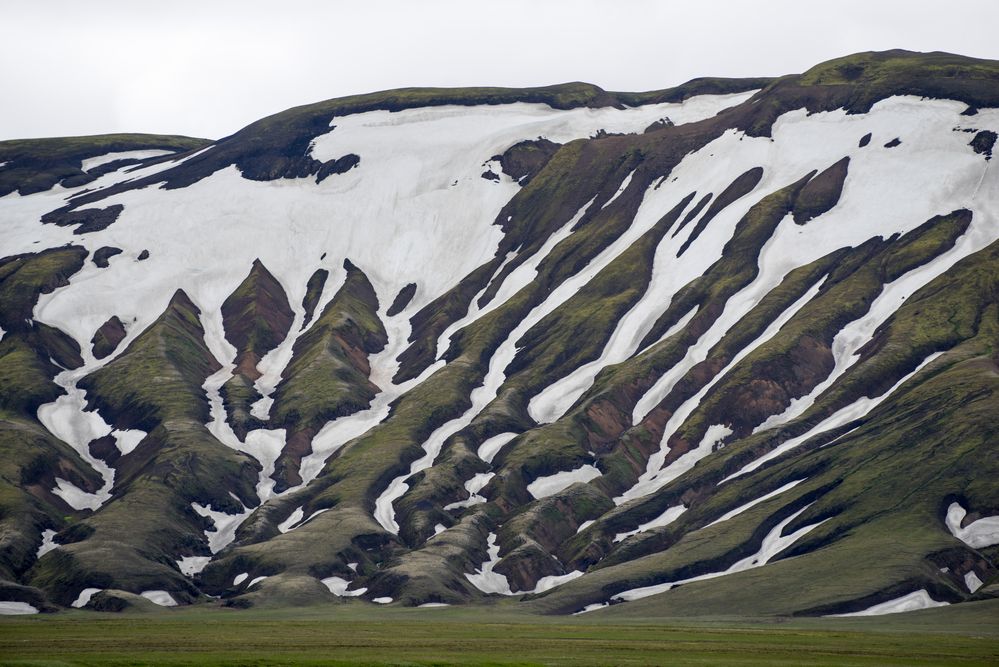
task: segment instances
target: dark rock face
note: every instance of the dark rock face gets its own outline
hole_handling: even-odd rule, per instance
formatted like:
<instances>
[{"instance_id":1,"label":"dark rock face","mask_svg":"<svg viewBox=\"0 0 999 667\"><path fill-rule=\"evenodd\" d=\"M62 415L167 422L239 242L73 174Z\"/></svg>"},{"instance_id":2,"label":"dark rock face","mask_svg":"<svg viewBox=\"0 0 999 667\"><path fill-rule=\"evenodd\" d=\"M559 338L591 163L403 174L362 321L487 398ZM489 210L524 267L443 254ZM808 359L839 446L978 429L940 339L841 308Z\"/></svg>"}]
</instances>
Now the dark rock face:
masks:
<instances>
[{"instance_id":1,"label":"dark rock face","mask_svg":"<svg viewBox=\"0 0 999 667\"><path fill-rule=\"evenodd\" d=\"M221 309L227 338L238 351L236 362L239 373L255 381L259 376L256 366L264 354L278 345L287 335L294 319L294 313L289 304L283 287L259 260L255 260L248 275L234 293L227 298Z\"/></svg>"},{"instance_id":2,"label":"dark rock face","mask_svg":"<svg viewBox=\"0 0 999 667\"><path fill-rule=\"evenodd\" d=\"M902 143L900 138L897 137L883 145L886 148L893 148L898 146Z\"/></svg>"},{"instance_id":3,"label":"dark rock face","mask_svg":"<svg viewBox=\"0 0 999 667\"><path fill-rule=\"evenodd\" d=\"M793 213L793 218L796 224L802 225L830 210L838 203L847 174L850 160L848 156L838 161L807 182L800 192L795 202Z\"/></svg>"},{"instance_id":4,"label":"dark rock face","mask_svg":"<svg viewBox=\"0 0 999 667\"><path fill-rule=\"evenodd\" d=\"M303 299L302 305L305 312L303 320L303 327L311 321L329 275L328 271L324 269L317 269L310 278L307 284L306 296Z\"/></svg>"},{"instance_id":5,"label":"dark rock face","mask_svg":"<svg viewBox=\"0 0 999 667\"><path fill-rule=\"evenodd\" d=\"M150 254L148 250L146 249L145 249L141 251L137 257L137 261L143 261L149 258Z\"/></svg>"},{"instance_id":6,"label":"dark rock face","mask_svg":"<svg viewBox=\"0 0 999 667\"><path fill-rule=\"evenodd\" d=\"M866 147L870 142L872 137L872 133L866 133L860 140L858 146L861 147Z\"/></svg>"},{"instance_id":7,"label":"dark rock face","mask_svg":"<svg viewBox=\"0 0 999 667\"><path fill-rule=\"evenodd\" d=\"M316 173L316 183L320 183L328 177L332 175L345 173L357 166L360 162L360 157L355 154L348 154L339 158L325 162L318 169Z\"/></svg>"},{"instance_id":8,"label":"dark rock face","mask_svg":"<svg viewBox=\"0 0 999 667\"><path fill-rule=\"evenodd\" d=\"M94 356L99 359L105 358L115 350L126 335L126 332L123 324L117 316L113 316L100 327L94 335L91 342L93 346Z\"/></svg>"},{"instance_id":9,"label":"dark rock face","mask_svg":"<svg viewBox=\"0 0 999 667\"><path fill-rule=\"evenodd\" d=\"M535 175L540 172L562 145L543 138L519 142L505 151L502 155L493 157L500 162L503 172L523 186L528 184ZM499 180L497 175L493 180ZM483 173L483 178L488 177Z\"/></svg>"},{"instance_id":10,"label":"dark rock face","mask_svg":"<svg viewBox=\"0 0 999 667\"><path fill-rule=\"evenodd\" d=\"M123 252L120 248L105 246L95 251L92 260L97 267L104 268L108 268L110 258Z\"/></svg>"},{"instance_id":11,"label":"dark rock face","mask_svg":"<svg viewBox=\"0 0 999 667\"><path fill-rule=\"evenodd\" d=\"M997 139L997 133L989 130L983 130L978 132L969 144L973 149L977 153L984 155L986 160L990 160L992 156L992 152Z\"/></svg>"},{"instance_id":12,"label":"dark rock face","mask_svg":"<svg viewBox=\"0 0 999 667\"><path fill-rule=\"evenodd\" d=\"M481 173L480 177L485 180L489 180L495 182L501 181L499 175L490 170L486 170L488 171Z\"/></svg>"},{"instance_id":13,"label":"dark rock face","mask_svg":"<svg viewBox=\"0 0 999 667\"><path fill-rule=\"evenodd\" d=\"M88 446L91 455L98 459L102 460L111 465L115 465L121 455L116 443L115 439L112 435L108 435L91 441Z\"/></svg>"},{"instance_id":14,"label":"dark rock face","mask_svg":"<svg viewBox=\"0 0 999 667\"><path fill-rule=\"evenodd\" d=\"M393 301L386 314L391 317L403 311L411 301L415 295L417 287L415 283L409 283L401 289Z\"/></svg>"},{"instance_id":15,"label":"dark rock face","mask_svg":"<svg viewBox=\"0 0 999 667\"><path fill-rule=\"evenodd\" d=\"M84 234L103 230L115 222L125 207L121 203L103 208L94 208L75 210L64 207L43 215L41 219L43 223L61 226L79 225L73 234Z\"/></svg>"}]
</instances>

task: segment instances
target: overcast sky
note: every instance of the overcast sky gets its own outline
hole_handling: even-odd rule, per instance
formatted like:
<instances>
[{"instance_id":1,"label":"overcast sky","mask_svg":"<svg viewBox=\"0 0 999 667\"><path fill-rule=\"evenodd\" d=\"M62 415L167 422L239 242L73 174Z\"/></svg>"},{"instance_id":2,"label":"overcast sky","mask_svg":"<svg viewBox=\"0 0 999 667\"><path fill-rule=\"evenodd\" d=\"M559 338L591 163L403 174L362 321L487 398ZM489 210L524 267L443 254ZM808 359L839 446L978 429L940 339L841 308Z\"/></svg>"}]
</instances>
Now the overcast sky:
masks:
<instances>
[{"instance_id":1,"label":"overcast sky","mask_svg":"<svg viewBox=\"0 0 999 667\"><path fill-rule=\"evenodd\" d=\"M222 137L263 116L297 105L344 95L396 87L484 85L533 86L583 79L610 90L646 90L673 86L696 76L763 76L799 72L819 62L858 51L897 48L946 51L999 60L999 0L965 0L957 5L933 0L845 0L814 2L803 0L687 0L683 2L644 0L355 0L351 2L307 0L175 0L155 3L132 0L18 0L0 3L0 139L129 131Z\"/></svg>"}]
</instances>

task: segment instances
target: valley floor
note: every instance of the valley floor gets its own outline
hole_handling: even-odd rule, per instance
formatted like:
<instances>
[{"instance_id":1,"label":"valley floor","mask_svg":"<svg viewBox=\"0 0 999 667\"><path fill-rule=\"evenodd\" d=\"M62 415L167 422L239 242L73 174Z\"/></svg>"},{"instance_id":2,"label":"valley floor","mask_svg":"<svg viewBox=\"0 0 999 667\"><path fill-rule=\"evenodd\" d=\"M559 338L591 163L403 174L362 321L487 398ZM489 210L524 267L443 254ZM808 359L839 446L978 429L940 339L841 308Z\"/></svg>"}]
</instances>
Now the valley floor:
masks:
<instances>
[{"instance_id":1,"label":"valley floor","mask_svg":"<svg viewBox=\"0 0 999 667\"><path fill-rule=\"evenodd\" d=\"M891 616L844 619L721 619L631 618L613 612L576 618L527 616L502 607L490 608L387 609L355 604L305 609L233 611L191 609L117 615L82 612L0 619L0 665L282 665L286 664L339 665L917 665L999 665L999 599Z\"/></svg>"}]
</instances>

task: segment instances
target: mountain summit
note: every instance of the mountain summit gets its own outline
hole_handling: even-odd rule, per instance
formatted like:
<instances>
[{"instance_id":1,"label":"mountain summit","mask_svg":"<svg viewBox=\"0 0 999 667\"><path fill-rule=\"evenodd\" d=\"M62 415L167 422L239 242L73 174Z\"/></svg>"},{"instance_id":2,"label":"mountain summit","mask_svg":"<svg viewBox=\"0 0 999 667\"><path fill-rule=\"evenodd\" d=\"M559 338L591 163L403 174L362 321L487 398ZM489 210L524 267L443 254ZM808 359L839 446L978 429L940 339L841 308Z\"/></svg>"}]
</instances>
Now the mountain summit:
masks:
<instances>
[{"instance_id":1,"label":"mountain summit","mask_svg":"<svg viewBox=\"0 0 999 667\"><path fill-rule=\"evenodd\" d=\"M403 89L328 101L272 115L218 141L151 134L0 141L0 607L13 610L120 609L135 605L503 604L551 614L800 615L883 613L999 596L999 179L990 166L999 124L999 63L940 53L860 53L777 79L703 79L648 94L609 92L583 82L533 89Z\"/></svg>"}]
</instances>

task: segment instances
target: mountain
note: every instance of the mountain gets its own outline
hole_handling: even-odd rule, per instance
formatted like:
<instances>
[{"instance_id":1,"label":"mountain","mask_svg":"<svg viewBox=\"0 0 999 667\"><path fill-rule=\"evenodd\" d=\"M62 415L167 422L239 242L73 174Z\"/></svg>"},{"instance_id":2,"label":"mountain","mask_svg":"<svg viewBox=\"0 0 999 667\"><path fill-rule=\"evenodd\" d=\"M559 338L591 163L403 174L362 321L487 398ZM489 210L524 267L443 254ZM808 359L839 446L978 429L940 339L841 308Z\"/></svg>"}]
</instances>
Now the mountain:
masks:
<instances>
[{"instance_id":1,"label":"mountain","mask_svg":"<svg viewBox=\"0 0 999 667\"><path fill-rule=\"evenodd\" d=\"M945 53L860 53L777 79L704 79L650 93L615 93L580 83L533 89L405 89L288 109L217 141L146 134L0 142L0 607L10 612L80 607L115 610L144 605L505 604L537 614L820 615L895 611L996 597L999 592L999 178L989 167L999 125L999 64Z\"/></svg>"}]
</instances>

